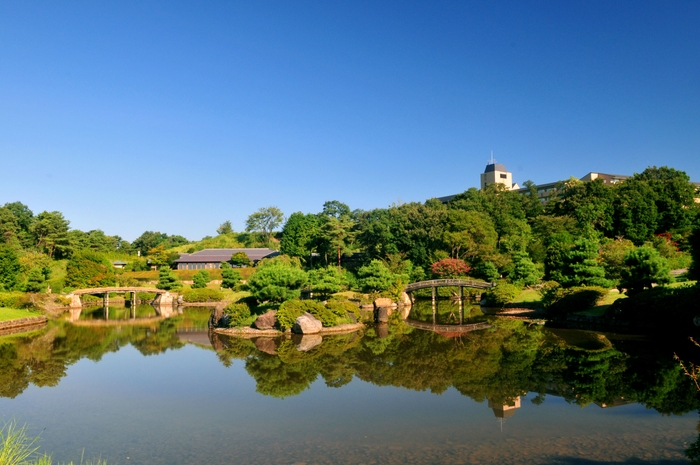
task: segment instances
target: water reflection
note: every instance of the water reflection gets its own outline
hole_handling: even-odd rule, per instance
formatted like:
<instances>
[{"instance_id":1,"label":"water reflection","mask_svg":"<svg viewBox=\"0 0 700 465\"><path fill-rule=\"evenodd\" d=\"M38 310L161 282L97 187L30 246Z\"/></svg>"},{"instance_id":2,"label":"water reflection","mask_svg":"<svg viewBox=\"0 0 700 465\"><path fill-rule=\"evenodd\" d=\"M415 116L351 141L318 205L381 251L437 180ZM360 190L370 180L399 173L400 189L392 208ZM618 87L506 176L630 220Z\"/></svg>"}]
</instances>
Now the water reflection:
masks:
<instances>
[{"instance_id":1,"label":"water reflection","mask_svg":"<svg viewBox=\"0 0 700 465\"><path fill-rule=\"evenodd\" d=\"M236 359L244 362L246 371L255 381L257 391L263 395L281 398L298 395L308 389L320 377L328 387L336 388L346 385L355 377L379 386L391 386L440 394L451 388L478 402L487 400L492 408L498 408L506 415L517 407L520 397L529 392L537 394L531 402L539 405L549 396L560 397L571 403L583 406L593 403L607 407L637 402L665 414L680 414L700 408L696 387L673 359L674 351L694 358L693 348L682 341L620 339L612 341L600 333L553 330L512 320L493 320L489 328L448 337L429 331L418 330L403 322L343 335L242 339L211 333L207 330L208 308L186 309L176 316L141 325L99 326L82 325L64 321L51 322L47 329L29 334L0 338L0 397L16 397L30 385L55 387L65 375L67 367L84 357L98 362L103 355L130 344L145 356L178 349L189 343L215 350L221 364L228 368ZM87 310L85 317L98 314L100 310ZM150 312L145 308L141 314L149 318ZM449 316L449 308L442 313Z\"/></svg>"}]
</instances>

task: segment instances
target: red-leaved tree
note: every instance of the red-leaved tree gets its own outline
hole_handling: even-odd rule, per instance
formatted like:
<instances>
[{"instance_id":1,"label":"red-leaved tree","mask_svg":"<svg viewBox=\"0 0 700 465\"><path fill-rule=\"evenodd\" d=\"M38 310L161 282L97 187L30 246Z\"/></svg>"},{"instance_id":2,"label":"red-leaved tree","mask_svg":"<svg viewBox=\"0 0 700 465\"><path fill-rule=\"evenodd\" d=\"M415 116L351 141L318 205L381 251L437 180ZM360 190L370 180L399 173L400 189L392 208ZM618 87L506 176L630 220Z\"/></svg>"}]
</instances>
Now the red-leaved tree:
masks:
<instances>
[{"instance_id":1,"label":"red-leaved tree","mask_svg":"<svg viewBox=\"0 0 700 465\"><path fill-rule=\"evenodd\" d=\"M434 276L441 278L456 278L466 276L472 268L464 261L460 259L446 258L436 262L431 265L431 270Z\"/></svg>"}]
</instances>

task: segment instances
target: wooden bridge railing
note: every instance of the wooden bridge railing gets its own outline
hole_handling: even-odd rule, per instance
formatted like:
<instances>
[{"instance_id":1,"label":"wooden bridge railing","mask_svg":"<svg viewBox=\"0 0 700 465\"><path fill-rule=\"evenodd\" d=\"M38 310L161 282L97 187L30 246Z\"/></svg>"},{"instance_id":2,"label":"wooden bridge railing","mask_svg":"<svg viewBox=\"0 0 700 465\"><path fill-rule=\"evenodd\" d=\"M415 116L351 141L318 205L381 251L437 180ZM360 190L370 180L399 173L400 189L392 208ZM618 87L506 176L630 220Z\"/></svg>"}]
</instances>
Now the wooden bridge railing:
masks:
<instances>
[{"instance_id":1,"label":"wooden bridge railing","mask_svg":"<svg viewBox=\"0 0 700 465\"><path fill-rule=\"evenodd\" d=\"M437 287L464 287L484 289L495 287L495 283L491 283L480 281L461 279L437 279L433 280L424 281L408 284L405 288L405 292L409 293L416 290L421 289Z\"/></svg>"}]
</instances>

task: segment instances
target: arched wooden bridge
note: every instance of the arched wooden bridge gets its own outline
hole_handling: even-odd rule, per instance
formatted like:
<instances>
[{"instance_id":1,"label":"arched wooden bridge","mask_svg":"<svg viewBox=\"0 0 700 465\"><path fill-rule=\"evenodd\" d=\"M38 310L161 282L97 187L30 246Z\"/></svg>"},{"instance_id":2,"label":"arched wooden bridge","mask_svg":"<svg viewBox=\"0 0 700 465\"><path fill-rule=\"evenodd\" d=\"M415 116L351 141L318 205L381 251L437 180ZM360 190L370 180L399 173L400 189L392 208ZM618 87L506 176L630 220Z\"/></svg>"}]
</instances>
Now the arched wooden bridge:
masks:
<instances>
[{"instance_id":1,"label":"arched wooden bridge","mask_svg":"<svg viewBox=\"0 0 700 465\"><path fill-rule=\"evenodd\" d=\"M489 283L481 281L462 279L437 279L433 280L422 281L410 284L405 287L405 292L409 293L420 289L442 287L459 287L463 288L465 287L481 289L485 289L495 287L495 283Z\"/></svg>"},{"instance_id":2,"label":"arched wooden bridge","mask_svg":"<svg viewBox=\"0 0 700 465\"><path fill-rule=\"evenodd\" d=\"M437 297L437 287L459 287L459 300L463 299L463 288L486 289L497 286L495 283L489 283L482 281L463 279L435 279L408 284L404 289L405 297L409 299L412 304L413 302L413 297L412 293L417 290L432 288L432 300L435 301Z\"/></svg>"}]
</instances>

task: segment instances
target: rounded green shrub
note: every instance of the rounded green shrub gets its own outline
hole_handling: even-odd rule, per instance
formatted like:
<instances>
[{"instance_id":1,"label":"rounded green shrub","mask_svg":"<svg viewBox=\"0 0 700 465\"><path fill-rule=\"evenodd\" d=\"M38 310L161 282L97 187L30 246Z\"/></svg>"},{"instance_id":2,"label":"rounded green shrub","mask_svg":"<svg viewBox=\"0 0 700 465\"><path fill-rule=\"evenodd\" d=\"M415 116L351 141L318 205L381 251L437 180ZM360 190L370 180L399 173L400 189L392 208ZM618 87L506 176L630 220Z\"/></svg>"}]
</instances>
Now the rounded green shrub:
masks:
<instances>
[{"instance_id":1,"label":"rounded green shrub","mask_svg":"<svg viewBox=\"0 0 700 465\"><path fill-rule=\"evenodd\" d=\"M339 320L346 320L351 314L355 320L359 320L361 316L359 307L355 304L348 300L332 299L327 302L327 309L337 316Z\"/></svg>"},{"instance_id":2,"label":"rounded green shrub","mask_svg":"<svg viewBox=\"0 0 700 465\"><path fill-rule=\"evenodd\" d=\"M238 327L244 325L251 316L251 312L250 307L245 303L239 303L233 303L226 306L224 310L224 314L228 319L228 323L229 327Z\"/></svg>"},{"instance_id":3,"label":"rounded green shrub","mask_svg":"<svg viewBox=\"0 0 700 465\"><path fill-rule=\"evenodd\" d=\"M502 307L515 300L521 291L520 287L514 284L500 283L495 287L489 288L485 293L485 297L486 297L490 306Z\"/></svg>"},{"instance_id":4,"label":"rounded green shrub","mask_svg":"<svg viewBox=\"0 0 700 465\"><path fill-rule=\"evenodd\" d=\"M320 320L324 326L334 326L337 319L335 315L324 307L322 303L311 300L296 300L289 300L283 303L276 315L278 322L283 329L291 329L297 318L306 312L310 313Z\"/></svg>"},{"instance_id":5,"label":"rounded green shrub","mask_svg":"<svg viewBox=\"0 0 700 465\"><path fill-rule=\"evenodd\" d=\"M188 289L183 292L183 301L192 303L196 302L218 302L223 300L224 296L222 292L218 290L214 289L206 288L199 288L195 289Z\"/></svg>"},{"instance_id":6,"label":"rounded green shrub","mask_svg":"<svg viewBox=\"0 0 700 465\"><path fill-rule=\"evenodd\" d=\"M589 287L576 287L563 290L559 299L555 301L549 306L548 311L551 314L564 314L586 310L597 305L601 300L607 296L609 290L603 287L591 286Z\"/></svg>"}]
</instances>

